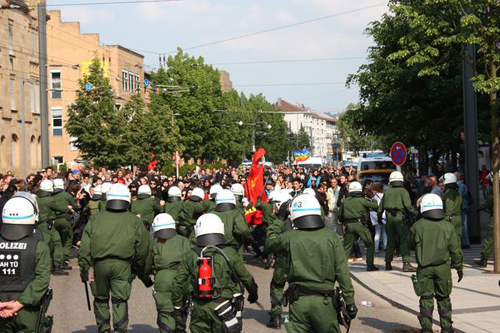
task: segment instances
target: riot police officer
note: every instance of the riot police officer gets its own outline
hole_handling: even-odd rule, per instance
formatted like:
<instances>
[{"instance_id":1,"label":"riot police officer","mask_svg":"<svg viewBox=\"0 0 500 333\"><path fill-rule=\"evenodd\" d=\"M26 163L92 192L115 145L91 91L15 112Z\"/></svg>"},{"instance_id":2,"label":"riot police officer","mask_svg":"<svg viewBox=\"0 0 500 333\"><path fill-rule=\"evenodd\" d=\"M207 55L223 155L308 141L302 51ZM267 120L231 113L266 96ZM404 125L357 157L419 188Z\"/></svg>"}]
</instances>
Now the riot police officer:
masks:
<instances>
[{"instance_id":1,"label":"riot police officer","mask_svg":"<svg viewBox=\"0 0 500 333\"><path fill-rule=\"evenodd\" d=\"M182 209L183 202L181 198L181 191L179 187L175 186L171 186L168 190L168 195L167 202L163 207L163 212L168 214L175 220L173 221L178 221L179 219L179 215Z\"/></svg>"},{"instance_id":2,"label":"riot police officer","mask_svg":"<svg viewBox=\"0 0 500 333\"><path fill-rule=\"evenodd\" d=\"M368 220L367 217L370 210L377 210L378 206L377 202L365 198L362 186L359 182L351 182L349 185L349 195L342 203L339 209L339 219L345 227L344 244L344 248L347 257L350 254L357 236L361 238L367 248L367 256L366 260L367 264L367 271L376 271L380 270L374 265L374 242L371 234L366 224Z\"/></svg>"},{"instance_id":3,"label":"riot police officer","mask_svg":"<svg viewBox=\"0 0 500 333\"><path fill-rule=\"evenodd\" d=\"M57 214L54 223L54 228L59 234L62 246L63 261L62 268L65 269L71 269L69 262L69 258L72 246L73 238L73 230L70 219L67 212L63 214ZM63 179L58 178L53 180L54 188L53 200L60 210L70 211L68 213L73 213L77 208L77 204L72 195L64 190L64 183Z\"/></svg>"},{"instance_id":4,"label":"riot police officer","mask_svg":"<svg viewBox=\"0 0 500 333\"><path fill-rule=\"evenodd\" d=\"M148 230L149 230L153 221L155 214L160 213L161 208L159 204L151 196L151 188L147 185L141 185L138 190L137 200L133 201L131 207L131 212L135 215L139 216Z\"/></svg>"},{"instance_id":5,"label":"riot police officer","mask_svg":"<svg viewBox=\"0 0 500 333\"><path fill-rule=\"evenodd\" d=\"M204 200L205 212L208 213L213 211L217 205L215 199L216 201L216 195L223 189L221 185L217 184L215 184L210 187L209 195L209 199L208 200Z\"/></svg>"},{"instance_id":6,"label":"riot police officer","mask_svg":"<svg viewBox=\"0 0 500 333\"><path fill-rule=\"evenodd\" d=\"M294 259L286 262L285 272L289 287L287 293L290 305L290 322L286 324L287 331L308 332L340 332L336 310L334 306L334 286L337 281L343 292L349 315L353 320L358 312L354 301L354 290L351 283L346 256L340 240L335 232L326 227L321 216L321 206L315 197L302 194L292 200L290 211L293 229L281 234L283 221L270 226L268 232L267 246L269 250Z\"/></svg>"},{"instance_id":7,"label":"riot police officer","mask_svg":"<svg viewBox=\"0 0 500 333\"><path fill-rule=\"evenodd\" d=\"M460 282L463 277L463 259L458 239L453 226L445 221L442 199L438 195L432 194L427 194L422 197L420 205L421 219L415 223L411 229L410 240L411 247L415 250L418 266L417 275L412 277L416 295L420 297L420 314L419 319L423 333L433 333L432 327L434 303L434 298L436 298L440 318L441 332L446 333L453 333L451 303L449 296L452 290L451 267L457 270Z\"/></svg>"},{"instance_id":8,"label":"riot police officer","mask_svg":"<svg viewBox=\"0 0 500 333\"><path fill-rule=\"evenodd\" d=\"M445 219L451 223L455 229L460 245L461 244L462 232L461 216L462 204L462 196L458 190L457 180L456 176L452 173L446 173L443 177L443 181L445 188L443 195Z\"/></svg>"},{"instance_id":9,"label":"riot police officer","mask_svg":"<svg viewBox=\"0 0 500 333\"><path fill-rule=\"evenodd\" d=\"M203 203L203 199L205 194L202 188L194 188L189 198L183 202L182 208L179 214L179 223L178 232L182 235L189 238L192 232L193 228L196 223L197 218L202 214L205 208Z\"/></svg>"},{"instance_id":10,"label":"riot police officer","mask_svg":"<svg viewBox=\"0 0 500 333\"><path fill-rule=\"evenodd\" d=\"M235 183L231 185L231 191L234 195L236 200L236 204L239 211L244 215L244 208L243 203L242 201L245 194L245 191L243 186L239 183Z\"/></svg>"},{"instance_id":11,"label":"riot police officer","mask_svg":"<svg viewBox=\"0 0 500 333\"><path fill-rule=\"evenodd\" d=\"M386 210L387 224L386 222L387 241L386 254L385 259L386 263L385 270L392 270L392 262L395 249L396 238L399 237L400 246L400 250L403 260L403 272L415 272L416 270L410 263L410 252L408 242L408 237L409 229L406 224L404 214L413 214L413 208L408 191L404 187L404 179L402 173L398 171L395 171L390 174L389 180L390 186L386 191L380 203L378 211L379 218Z\"/></svg>"},{"instance_id":12,"label":"riot police officer","mask_svg":"<svg viewBox=\"0 0 500 333\"><path fill-rule=\"evenodd\" d=\"M190 331L194 333L217 332L237 333L242 331L243 285L249 293L248 300L251 304L258 300L258 288L251 274L246 270L241 257L232 246L226 246L226 240L224 236L225 226L217 215L210 213L203 215L198 219L194 229L197 244L183 257L174 280L172 300L175 310L176 321L180 323L184 316L183 308L187 294L192 290L194 305L190 323Z\"/></svg>"},{"instance_id":13,"label":"riot police officer","mask_svg":"<svg viewBox=\"0 0 500 333\"><path fill-rule=\"evenodd\" d=\"M68 275L68 272L63 271L61 267L63 263L63 252L61 240L59 234L54 227L54 222L58 214L66 214L68 211L68 207L59 207L52 196L54 191L53 184L51 180L46 179L41 182L37 197L36 198L39 209L39 218L38 225L40 230L43 234L45 243L49 246L52 264L52 274L57 275Z\"/></svg>"},{"instance_id":14,"label":"riot police officer","mask_svg":"<svg viewBox=\"0 0 500 333\"><path fill-rule=\"evenodd\" d=\"M175 220L169 214L163 213L155 216L152 226L153 236L144 272L141 278L147 287L153 285L149 276L154 273L154 280L153 295L155 301L158 314L157 321L161 333L171 333L175 330L185 332L185 324L176 327L175 319L173 315L174 309L172 302L172 289L175 276L180 262L182 258L191 248L191 243L187 238L177 234ZM185 317L187 320L187 307L184 305L185 313Z\"/></svg>"},{"instance_id":15,"label":"riot police officer","mask_svg":"<svg viewBox=\"0 0 500 333\"><path fill-rule=\"evenodd\" d=\"M110 191L112 184L108 182L101 184L101 199L99 203L99 211L104 211L106 210L107 202L107 193Z\"/></svg>"},{"instance_id":16,"label":"riot police officer","mask_svg":"<svg viewBox=\"0 0 500 333\"><path fill-rule=\"evenodd\" d=\"M50 278L51 262L49 249L39 230L35 229L35 225L38 218L37 200L28 193L24 192L25 196L14 196L6 202L2 214L3 222L0 226L0 262L3 268L0 274L0 331L4 333L31 332L43 332L51 326L44 328L44 311L48 307L46 303Z\"/></svg>"},{"instance_id":17,"label":"riot police officer","mask_svg":"<svg viewBox=\"0 0 500 333\"><path fill-rule=\"evenodd\" d=\"M90 283L94 299L94 305L96 320L100 332L107 332L111 330L110 321L109 301L110 295L113 309L113 326L115 332L126 332L128 325L128 307L127 302L130 296L134 274L143 271L149 248L150 240L148 232L141 220L128 210L131 201L129 189L124 184L113 184L106 197L106 210L92 216L85 228L81 242L78 260L82 282L86 283L89 279L89 271L92 264L95 280Z\"/></svg>"}]
</instances>

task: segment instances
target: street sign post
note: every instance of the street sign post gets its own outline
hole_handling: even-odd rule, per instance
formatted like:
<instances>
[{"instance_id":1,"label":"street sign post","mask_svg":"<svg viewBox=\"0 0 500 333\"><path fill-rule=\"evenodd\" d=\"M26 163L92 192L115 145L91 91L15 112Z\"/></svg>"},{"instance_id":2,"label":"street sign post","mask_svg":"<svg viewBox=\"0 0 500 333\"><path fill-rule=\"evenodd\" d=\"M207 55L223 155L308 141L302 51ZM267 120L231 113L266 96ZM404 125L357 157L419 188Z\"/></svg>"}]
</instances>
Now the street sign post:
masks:
<instances>
[{"instance_id":1,"label":"street sign post","mask_svg":"<svg viewBox=\"0 0 500 333\"><path fill-rule=\"evenodd\" d=\"M400 166L404 164L407 158L407 150L404 144L400 142L395 142L392 147L390 152L390 156L393 162L396 166Z\"/></svg>"}]
</instances>

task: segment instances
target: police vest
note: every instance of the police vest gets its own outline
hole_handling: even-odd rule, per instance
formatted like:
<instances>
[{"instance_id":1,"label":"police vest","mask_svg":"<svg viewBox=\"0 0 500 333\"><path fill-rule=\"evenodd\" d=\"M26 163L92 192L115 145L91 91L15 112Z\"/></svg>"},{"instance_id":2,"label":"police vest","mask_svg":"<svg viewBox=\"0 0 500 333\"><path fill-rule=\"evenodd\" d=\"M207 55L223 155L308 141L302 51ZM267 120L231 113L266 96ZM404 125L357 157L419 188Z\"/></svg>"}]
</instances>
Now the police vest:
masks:
<instances>
[{"instance_id":1,"label":"police vest","mask_svg":"<svg viewBox=\"0 0 500 333\"><path fill-rule=\"evenodd\" d=\"M36 261L36 250L37 244L41 239L39 235L32 234L18 241L11 241L4 239L0 234L0 301L3 302L13 300L20 296L35 277Z\"/></svg>"}]
</instances>

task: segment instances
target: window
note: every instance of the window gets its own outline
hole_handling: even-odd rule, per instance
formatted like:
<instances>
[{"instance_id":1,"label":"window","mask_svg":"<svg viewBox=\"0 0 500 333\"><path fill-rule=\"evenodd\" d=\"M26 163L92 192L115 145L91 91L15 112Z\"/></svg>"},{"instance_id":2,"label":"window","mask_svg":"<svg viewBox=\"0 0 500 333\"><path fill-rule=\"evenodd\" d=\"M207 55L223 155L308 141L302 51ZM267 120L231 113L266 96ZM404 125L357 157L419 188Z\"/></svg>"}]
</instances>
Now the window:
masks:
<instances>
[{"instance_id":1,"label":"window","mask_svg":"<svg viewBox=\"0 0 500 333\"><path fill-rule=\"evenodd\" d=\"M135 75L136 79L135 83L135 89L136 93L139 93L140 91L140 75L138 74Z\"/></svg>"},{"instance_id":2,"label":"window","mask_svg":"<svg viewBox=\"0 0 500 333\"><path fill-rule=\"evenodd\" d=\"M77 138L75 137L71 137L70 140L70 148L72 151L76 151L79 149L75 146L75 142L77 141Z\"/></svg>"},{"instance_id":3,"label":"window","mask_svg":"<svg viewBox=\"0 0 500 333\"><path fill-rule=\"evenodd\" d=\"M19 154L18 153L18 137L14 134L13 133L11 140L11 151L12 165L13 167L17 167L19 165L18 162L17 158Z\"/></svg>"},{"instance_id":4,"label":"window","mask_svg":"<svg viewBox=\"0 0 500 333\"><path fill-rule=\"evenodd\" d=\"M35 107L34 112L39 114L40 112L40 97L39 80L35 81ZM40 166L40 163L39 164Z\"/></svg>"},{"instance_id":5,"label":"window","mask_svg":"<svg viewBox=\"0 0 500 333\"><path fill-rule=\"evenodd\" d=\"M15 84L15 80L12 76L10 79L10 107L11 111L13 111L17 110L16 103Z\"/></svg>"},{"instance_id":6,"label":"window","mask_svg":"<svg viewBox=\"0 0 500 333\"><path fill-rule=\"evenodd\" d=\"M31 81L30 84L30 108L31 112L35 113L36 112L35 103L35 86L33 81Z\"/></svg>"},{"instance_id":7,"label":"window","mask_svg":"<svg viewBox=\"0 0 500 333\"><path fill-rule=\"evenodd\" d=\"M122 85L123 91L127 91L128 89L128 72L125 70L123 70L122 73L122 79L123 83L122 81L123 87Z\"/></svg>"},{"instance_id":8,"label":"window","mask_svg":"<svg viewBox=\"0 0 500 333\"><path fill-rule=\"evenodd\" d=\"M59 70L57 71L51 71L51 84L52 98L55 99L61 98L62 83L61 76L61 71Z\"/></svg>"},{"instance_id":9,"label":"window","mask_svg":"<svg viewBox=\"0 0 500 333\"><path fill-rule=\"evenodd\" d=\"M65 159L61 156L54 156L54 158L53 159L56 164L62 164L64 160Z\"/></svg>"},{"instance_id":10,"label":"window","mask_svg":"<svg viewBox=\"0 0 500 333\"><path fill-rule=\"evenodd\" d=\"M129 73L129 91L133 93L134 91L134 73L130 72Z\"/></svg>"},{"instance_id":11,"label":"window","mask_svg":"<svg viewBox=\"0 0 500 333\"><path fill-rule=\"evenodd\" d=\"M9 20L8 25L8 31L9 53L10 55L14 55L14 46L13 29L13 21Z\"/></svg>"},{"instance_id":12,"label":"window","mask_svg":"<svg viewBox=\"0 0 500 333\"><path fill-rule=\"evenodd\" d=\"M62 110L62 107L53 107L52 110L52 132L53 136L62 136L63 132Z\"/></svg>"},{"instance_id":13,"label":"window","mask_svg":"<svg viewBox=\"0 0 500 333\"><path fill-rule=\"evenodd\" d=\"M30 31L31 43L31 54L34 56L36 56L37 52L36 51L36 40L37 40L36 36L36 32L34 28L33 27Z\"/></svg>"}]
</instances>

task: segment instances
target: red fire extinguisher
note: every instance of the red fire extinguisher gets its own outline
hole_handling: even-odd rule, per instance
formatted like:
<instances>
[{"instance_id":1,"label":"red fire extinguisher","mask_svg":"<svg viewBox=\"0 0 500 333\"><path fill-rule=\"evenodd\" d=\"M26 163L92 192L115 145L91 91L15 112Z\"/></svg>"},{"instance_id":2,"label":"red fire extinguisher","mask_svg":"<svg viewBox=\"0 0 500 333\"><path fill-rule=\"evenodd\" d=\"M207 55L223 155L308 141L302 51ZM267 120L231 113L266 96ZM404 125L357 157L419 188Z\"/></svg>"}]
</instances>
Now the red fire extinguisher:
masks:
<instances>
[{"instance_id":1,"label":"red fire extinguisher","mask_svg":"<svg viewBox=\"0 0 500 333\"><path fill-rule=\"evenodd\" d=\"M206 299L211 299L213 295L213 282L214 280L212 276L212 258L199 258L201 261L199 272L198 287L199 285L199 298Z\"/></svg>"}]
</instances>

